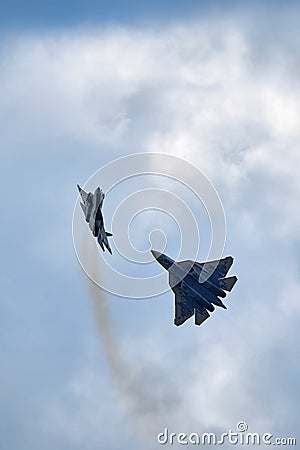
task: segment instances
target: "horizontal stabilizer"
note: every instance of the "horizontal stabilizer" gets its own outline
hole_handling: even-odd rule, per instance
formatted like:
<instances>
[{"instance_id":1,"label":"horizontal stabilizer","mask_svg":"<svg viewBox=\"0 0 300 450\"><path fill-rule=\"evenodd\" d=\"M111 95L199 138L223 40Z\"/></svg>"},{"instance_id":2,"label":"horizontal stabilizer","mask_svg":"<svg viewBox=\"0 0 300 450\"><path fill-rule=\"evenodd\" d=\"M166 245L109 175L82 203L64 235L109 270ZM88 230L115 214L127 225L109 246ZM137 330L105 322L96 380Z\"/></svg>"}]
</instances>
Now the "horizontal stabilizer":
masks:
<instances>
[{"instance_id":1,"label":"horizontal stabilizer","mask_svg":"<svg viewBox=\"0 0 300 450\"><path fill-rule=\"evenodd\" d=\"M220 280L220 287L225 290L230 292L234 286L237 281L237 277L236 276L232 276L227 278L221 279Z\"/></svg>"},{"instance_id":2,"label":"horizontal stabilizer","mask_svg":"<svg viewBox=\"0 0 300 450\"><path fill-rule=\"evenodd\" d=\"M110 237L114 235L113 234L109 232L106 232L106 236Z\"/></svg>"},{"instance_id":3,"label":"horizontal stabilizer","mask_svg":"<svg viewBox=\"0 0 300 450\"><path fill-rule=\"evenodd\" d=\"M203 310L200 311L196 309L195 312L195 324L199 326L200 325L208 318L210 317L210 315L204 307Z\"/></svg>"}]
</instances>

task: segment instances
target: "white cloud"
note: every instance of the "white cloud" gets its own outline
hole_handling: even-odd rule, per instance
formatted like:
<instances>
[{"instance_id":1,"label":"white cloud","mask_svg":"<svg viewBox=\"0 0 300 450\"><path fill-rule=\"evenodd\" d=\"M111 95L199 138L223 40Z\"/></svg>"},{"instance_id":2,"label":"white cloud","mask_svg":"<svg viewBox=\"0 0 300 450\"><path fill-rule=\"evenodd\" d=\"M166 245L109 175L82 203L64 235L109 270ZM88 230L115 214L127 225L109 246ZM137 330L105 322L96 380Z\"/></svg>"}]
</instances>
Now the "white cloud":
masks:
<instances>
[{"instance_id":1,"label":"white cloud","mask_svg":"<svg viewBox=\"0 0 300 450\"><path fill-rule=\"evenodd\" d=\"M120 408L119 401L115 393L110 390L104 376L99 374L99 369L88 367L81 372L75 374L66 387L63 398L60 398L56 396L49 401L39 419L38 424L40 429L50 437L52 441L56 441L68 448L80 449L85 448L113 448L117 445L116 434L118 437L122 433L125 444L128 438L126 434L126 422ZM49 447L51 449L51 441Z\"/></svg>"}]
</instances>

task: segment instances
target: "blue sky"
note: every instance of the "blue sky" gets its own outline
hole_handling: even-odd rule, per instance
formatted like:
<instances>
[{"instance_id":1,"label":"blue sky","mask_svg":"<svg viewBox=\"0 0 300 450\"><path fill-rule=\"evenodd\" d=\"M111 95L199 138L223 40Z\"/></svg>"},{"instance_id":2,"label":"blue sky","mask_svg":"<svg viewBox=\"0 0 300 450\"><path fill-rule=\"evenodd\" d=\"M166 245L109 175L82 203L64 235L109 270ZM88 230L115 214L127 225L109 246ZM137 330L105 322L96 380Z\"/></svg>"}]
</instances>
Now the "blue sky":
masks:
<instances>
[{"instance_id":1,"label":"blue sky","mask_svg":"<svg viewBox=\"0 0 300 450\"><path fill-rule=\"evenodd\" d=\"M156 448L156 434L167 427L176 432L226 431L245 419L251 431L268 432L281 436L296 436L299 398L299 192L300 93L299 84L299 38L296 20L300 8L292 1L277 9L273 6L256 7L186 2L184 13L180 2L143 3L109 3L89 7L87 3L58 6L52 4L2 4L0 62L0 131L2 199L1 282L1 438L4 449L133 449ZM218 311L200 329L189 323L179 329L173 326L173 297L170 293L145 301L106 296L92 289L78 264L72 242L72 213L77 198L76 183L83 184L99 168L116 158L137 152L165 152L185 159L204 172L218 190L225 209L227 224L226 253L237 258L232 270L240 279L227 301L228 311ZM209 224L203 210L184 188L155 179L144 178L126 183L104 201L108 229L115 207L124 197L140 188L169 187L186 201L198 219L203 243L198 257L207 255ZM149 229L157 227L157 214L134 222L131 236L137 246L146 247ZM178 250L177 230L162 218L171 254ZM144 272L115 258L116 267L138 276Z\"/></svg>"},{"instance_id":2,"label":"blue sky","mask_svg":"<svg viewBox=\"0 0 300 450\"><path fill-rule=\"evenodd\" d=\"M125 2L119 0L109 1L83 1L78 0L71 2L53 2L47 1L41 2L33 1L25 3L20 1L10 2L2 2L1 25L6 28L12 27L29 29L33 27L61 27L79 25L85 22L97 24L116 23L123 23L127 24L138 21L148 22L159 21L177 17L188 16L196 12L203 12L207 13L216 11L224 11L228 7L233 8L239 5L239 1L231 1L224 5L224 2L214 0L210 2L190 0L183 2L179 0L166 0L162 2L157 0L150 2L142 2L138 0L132 0Z\"/></svg>"},{"instance_id":3,"label":"blue sky","mask_svg":"<svg viewBox=\"0 0 300 450\"><path fill-rule=\"evenodd\" d=\"M171 0L144 2L137 0L131 0L124 2L117 0L110 1L78 0L70 2L46 1L40 2L36 1L24 2L17 0L13 2L5 1L1 2L1 16L0 21L1 29L6 31L23 29L30 31L35 29L40 31L52 29L87 25L104 26L120 24L132 25L140 23L153 25L167 23L171 20L185 20L196 15L211 17L239 14L253 16L261 20L264 26L268 25L267 15L273 19L278 13L281 21L287 9L297 8L297 1L291 0L287 2L280 0L274 0L271 5L268 1L262 1L246 2L238 0L229 0L225 2L220 0L187 0L183 2L179 0ZM289 14L288 22L297 20Z\"/></svg>"}]
</instances>

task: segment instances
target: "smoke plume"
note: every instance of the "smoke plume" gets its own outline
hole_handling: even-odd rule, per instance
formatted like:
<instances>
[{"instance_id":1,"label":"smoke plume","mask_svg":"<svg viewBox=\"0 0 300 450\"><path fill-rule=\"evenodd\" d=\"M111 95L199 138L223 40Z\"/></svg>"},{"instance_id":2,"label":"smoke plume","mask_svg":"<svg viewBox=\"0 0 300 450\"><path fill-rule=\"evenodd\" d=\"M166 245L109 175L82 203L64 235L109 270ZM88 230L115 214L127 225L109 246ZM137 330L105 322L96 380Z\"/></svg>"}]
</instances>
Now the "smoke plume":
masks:
<instances>
[{"instance_id":1,"label":"smoke plume","mask_svg":"<svg viewBox=\"0 0 300 450\"><path fill-rule=\"evenodd\" d=\"M93 314L111 375L112 380L120 395L120 403L130 423L135 436L143 441L143 448L148 447L153 449L157 434L170 422L170 417L176 410L180 403L176 394L176 390L165 374L162 367L155 365L151 359L140 361L139 355L133 359L128 354L120 337L116 334L109 304L107 300L105 291L87 278L88 282ZM93 259L93 264L99 280L101 270L97 253L98 249L95 243L87 237L85 241L85 248L86 256Z\"/></svg>"}]
</instances>

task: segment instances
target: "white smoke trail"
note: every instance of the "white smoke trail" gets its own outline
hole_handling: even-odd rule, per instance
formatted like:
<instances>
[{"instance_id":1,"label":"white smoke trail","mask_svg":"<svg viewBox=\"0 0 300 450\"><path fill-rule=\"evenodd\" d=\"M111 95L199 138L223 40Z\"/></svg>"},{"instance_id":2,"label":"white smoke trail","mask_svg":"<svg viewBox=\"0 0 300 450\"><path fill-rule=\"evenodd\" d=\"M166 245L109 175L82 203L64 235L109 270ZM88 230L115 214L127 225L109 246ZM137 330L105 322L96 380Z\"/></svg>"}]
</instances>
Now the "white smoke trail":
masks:
<instances>
[{"instance_id":1,"label":"white smoke trail","mask_svg":"<svg viewBox=\"0 0 300 450\"><path fill-rule=\"evenodd\" d=\"M171 413L174 413L180 404L176 394L176 390L163 371L163 367L155 367L152 361L142 362L142 370L137 371L137 362L140 358L131 359L124 351L122 343L115 332L109 305L106 298L105 292L89 279L88 281L93 313L98 333L100 337L112 379L120 394L121 403L128 418L135 436L138 440L143 442L143 448L153 448L157 434L170 419ZM87 231L84 241L86 257L92 258L95 271L99 277L101 271L97 254L98 250L95 243L90 238ZM143 377L146 372L148 377Z\"/></svg>"}]
</instances>

